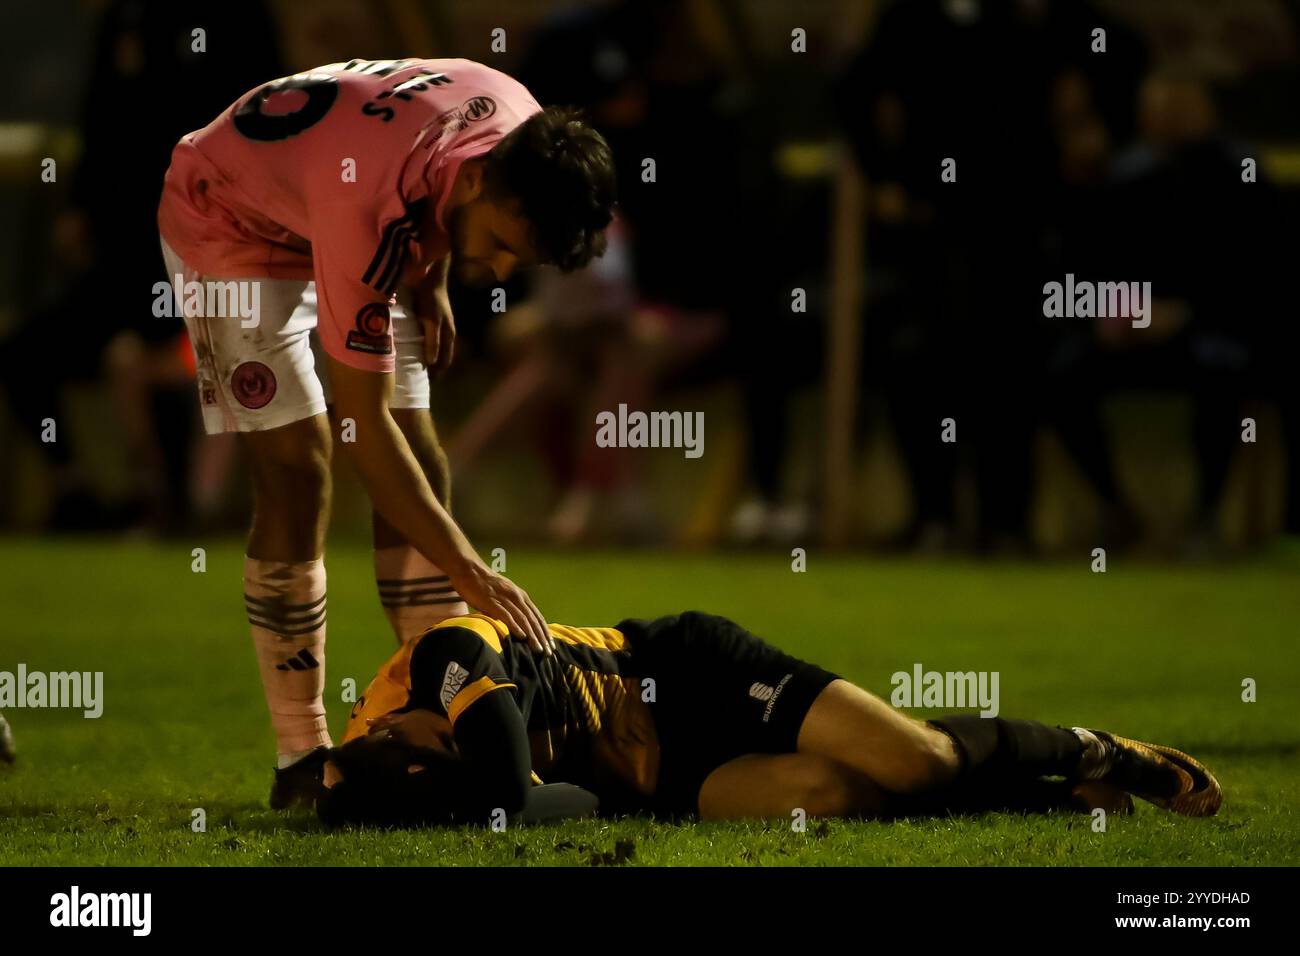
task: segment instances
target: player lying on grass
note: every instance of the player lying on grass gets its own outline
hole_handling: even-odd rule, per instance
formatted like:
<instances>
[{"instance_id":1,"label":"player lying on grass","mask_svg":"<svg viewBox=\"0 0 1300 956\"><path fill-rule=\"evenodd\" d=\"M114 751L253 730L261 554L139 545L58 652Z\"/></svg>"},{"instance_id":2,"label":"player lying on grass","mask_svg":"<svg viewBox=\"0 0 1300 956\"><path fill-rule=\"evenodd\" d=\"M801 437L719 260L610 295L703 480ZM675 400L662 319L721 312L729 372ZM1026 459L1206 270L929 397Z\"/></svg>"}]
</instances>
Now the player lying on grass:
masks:
<instances>
[{"instance_id":1,"label":"player lying on grass","mask_svg":"<svg viewBox=\"0 0 1300 956\"><path fill-rule=\"evenodd\" d=\"M1082 728L1064 729L1025 720L962 715L924 721L907 716L865 690L774 648L725 618L690 612L651 621L627 620L610 629L548 625L558 645L555 656L537 656L512 640L503 623L477 614L446 620L398 652L381 669L350 715L344 741L326 764L318 810L326 823L363 822L394 824L485 822L497 810L512 814L524 807L537 778L570 782L596 795L604 812L649 812L670 816L696 814L707 819L789 816L796 808L815 816L873 816L1000 809L1031 811L1065 808L1130 812L1132 794L1179 813L1202 817L1216 813L1222 797L1217 782L1203 766L1182 752Z\"/></svg>"},{"instance_id":2,"label":"player lying on grass","mask_svg":"<svg viewBox=\"0 0 1300 956\"><path fill-rule=\"evenodd\" d=\"M501 72L465 59L405 59L336 63L263 84L178 143L165 181L158 219L169 282L184 280L184 316L195 352L199 393L206 431L239 433L255 492L244 574L244 599L279 752L271 806L288 807L312 791L328 739L323 698L327 614L324 538L329 516L330 464L336 430L374 505L374 566L380 597L399 642L469 604L508 622L513 633L541 648L549 643L544 618L523 590L485 565L449 513L449 473L429 410L429 370L447 367L456 334L446 283L451 272L469 286L503 284L520 265L548 264L568 273L602 254L616 190L612 157L604 138L571 109L541 107L521 84ZM235 314L231 289L255 316Z\"/></svg>"}]
</instances>

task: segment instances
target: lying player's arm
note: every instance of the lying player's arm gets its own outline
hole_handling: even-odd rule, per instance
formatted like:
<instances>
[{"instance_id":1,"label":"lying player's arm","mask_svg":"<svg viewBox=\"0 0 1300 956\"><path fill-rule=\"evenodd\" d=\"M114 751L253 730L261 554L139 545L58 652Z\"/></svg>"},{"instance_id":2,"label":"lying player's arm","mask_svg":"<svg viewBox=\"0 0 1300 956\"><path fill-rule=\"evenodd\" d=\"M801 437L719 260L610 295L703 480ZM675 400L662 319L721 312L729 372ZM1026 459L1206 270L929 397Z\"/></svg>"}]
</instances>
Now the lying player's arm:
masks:
<instances>
[{"instance_id":1,"label":"lying player's arm","mask_svg":"<svg viewBox=\"0 0 1300 956\"><path fill-rule=\"evenodd\" d=\"M471 818L481 816L486 818L500 808L510 817L524 808L531 781L531 757L523 716L512 694L505 688L482 695L458 717L454 724L453 733L457 750L468 771L469 782L463 811Z\"/></svg>"},{"instance_id":2,"label":"lying player's arm","mask_svg":"<svg viewBox=\"0 0 1300 956\"><path fill-rule=\"evenodd\" d=\"M463 813L469 818L486 817L499 807L511 816L522 809L530 781L531 759L524 717L511 691L515 688L503 665L499 635L484 621L468 621L466 626L441 626L421 638L411 654L409 669L412 706L428 710L450 722L454 744L466 771Z\"/></svg>"},{"instance_id":3,"label":"lying player's arm","mask_svg":"<svg viewBox=\"0 0 1300 956\"><path fill-rule=\"evenodd\" d=\"M487 568L461 530L437 499L388 408L393 388L392 375L354 368L331 357L327 359L338 419L353 419L355 440L343 444L378 512L442 570L468 604L505 622L513 634L526 636L535 651L549 648L550 638L539 611L521 588Z\"/></svg>"},{"instance_id":4,"label":"lying player's arm","mask_svg":"<svg viewBox=\"0 0 1300 956\"><path fill-rule=\"evenodd\" d=\"M467 819L490 818L498 809L526 824L547 822L593 815L599 807L599 801L593 793L568 783L531 785L531 755L523 717L511 692L496 691L484 695L460 715L454 726L454 739L462 760L467 761L472 783L461 811Z\"/></svg>"}]
</instances>

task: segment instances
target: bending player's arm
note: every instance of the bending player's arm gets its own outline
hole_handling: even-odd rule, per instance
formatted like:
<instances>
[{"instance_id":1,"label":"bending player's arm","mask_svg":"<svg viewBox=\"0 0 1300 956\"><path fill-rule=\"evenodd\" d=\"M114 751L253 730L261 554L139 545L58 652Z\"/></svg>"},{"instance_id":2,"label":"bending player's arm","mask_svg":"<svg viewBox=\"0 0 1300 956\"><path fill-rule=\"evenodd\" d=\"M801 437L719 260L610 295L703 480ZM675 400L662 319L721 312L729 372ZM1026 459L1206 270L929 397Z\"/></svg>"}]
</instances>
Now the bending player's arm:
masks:
<instances>
[{"instance_id":1,"label":"bending player's arm","mask_svg":"<svg viewBox=\"0 0 1300 956\"><path fill-rule=\"evenodd\" d=\"M386 285L395 284L398 267L385 268L380 253L374 253L371 267L355 265L356 249L329 237L350 232L341 229L352 209L336 210L338 221L319 231L313 246L319 308L318 327L328 362L337 418L353 421L355 441L343 443L377 511L431 561L439 566L469 605L506 623L512 634L526 637L534 650L549 650L551 642L544 618L523 589L488 568L435 495L389 410L394 352L389 312L391 292Z\"/></svg>"},{"instance_id":2,"label":"bending player's arm","mask_svg":"<svg viewBox=\"0 0 1300 956\"><path fill-rule=\"evenodd\" d=\"M453 358L456 334L454 316L451 310L448 285L451 258L449 254L432 266L429 271L413 289L416 315L422 325L425 344L425 362L435 375L441 374L449 367Z\"/></svg>"},{"instance_id":3,"label":"bending player's arm","mask_svg":"<svg viewBox=\"0 0 1300 956\"><path fill-rule=\"evenodd\" d=\"M534 650L548 650L550 641L542 615L525 592L508 579L490 570L476 553L464 534L436 497L387 406L393 389L392 375L354 369L330 357L329 369L338 419L352 419L355 424L355 440L343 444L378 512L446 573L458 592L471 606L508 624L512 634L526 636Z\"/></svg>"}]
</instances>

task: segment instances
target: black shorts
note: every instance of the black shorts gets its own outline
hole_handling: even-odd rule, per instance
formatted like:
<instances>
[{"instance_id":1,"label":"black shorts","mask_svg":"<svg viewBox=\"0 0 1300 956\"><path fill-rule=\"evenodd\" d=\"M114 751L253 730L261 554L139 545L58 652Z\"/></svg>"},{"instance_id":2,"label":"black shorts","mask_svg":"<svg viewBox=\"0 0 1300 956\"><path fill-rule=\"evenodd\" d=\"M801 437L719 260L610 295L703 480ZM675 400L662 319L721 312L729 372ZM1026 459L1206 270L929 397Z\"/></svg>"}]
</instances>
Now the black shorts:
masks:
<instances>
[{"instance_id":1,"label":"black shorts","mask_svg":"<svg viewBox=\"0 0 1300 956\"><path fill-rule=\"evenodd\" d=\"M815 698L838 676L780 651L726 618L699 612L689 612L652 621L625 621L616 626L629 640L633 665L639 676L654 678L654 700L650 705L660 743L660 774L652 805L646 808L667 816L697 813L700 787L713 769L746 754L796 752L799 730Z\"/></svg>"}]
</instances>

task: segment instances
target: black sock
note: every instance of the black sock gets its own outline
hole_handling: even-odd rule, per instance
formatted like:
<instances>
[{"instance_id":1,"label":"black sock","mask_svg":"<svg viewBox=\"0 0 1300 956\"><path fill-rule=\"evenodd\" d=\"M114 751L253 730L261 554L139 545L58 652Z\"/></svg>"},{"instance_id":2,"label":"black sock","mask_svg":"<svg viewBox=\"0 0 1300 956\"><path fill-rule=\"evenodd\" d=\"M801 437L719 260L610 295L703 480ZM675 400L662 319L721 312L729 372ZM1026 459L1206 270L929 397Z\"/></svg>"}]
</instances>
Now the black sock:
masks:
<instances>
[{"instance_id":1,"label":"black sock","mask_svg":"<svg viewBox=\"0 0 1300 956\"><path fill-rule=\"evenodd\" d=\"M1010 718L986 718L975 715L955 715L927 722L953 739L961 762L958 779L998 779L1074 775L1083 752L1083 743L1073 731L1032 721Z\"/></svg>"},{"instance_id":2,"label":"black sock","mask_svg":"<svg viewBox=\"0 0 1300 956\"><path fill-rule=\"evenodd\" d=\"M1044 812L1064 805L1074 784L1070 778L1074 775L1084 746L1072 731L1035 722L1009 718L983 718L977 715L956 715L927 722L953 739L961 764L957 775L949 784L932 792L899 798L894 806L897 815L989 812L993 811ZM1068 779L1052 782L1041 778L1060 776Z\"/></svg>"}]
</instances>

